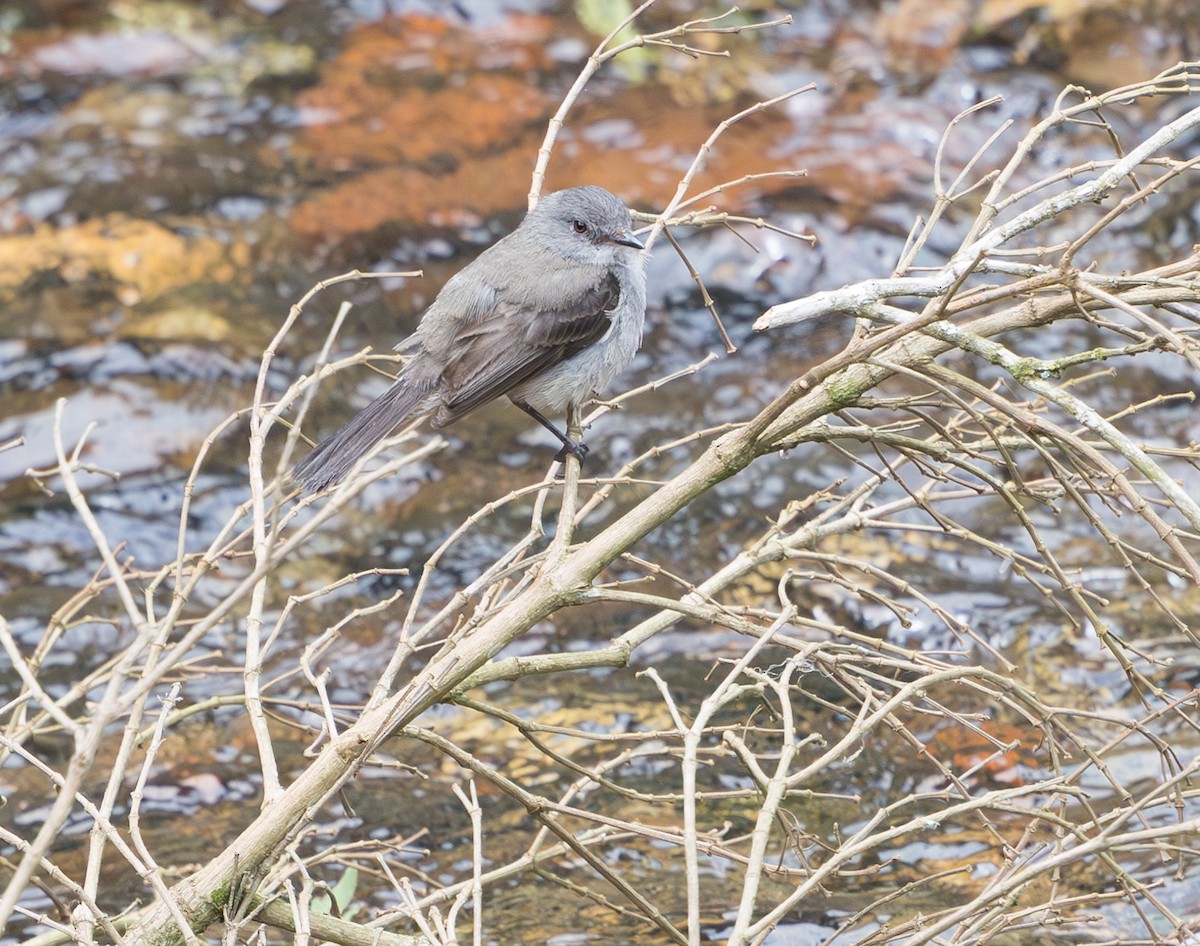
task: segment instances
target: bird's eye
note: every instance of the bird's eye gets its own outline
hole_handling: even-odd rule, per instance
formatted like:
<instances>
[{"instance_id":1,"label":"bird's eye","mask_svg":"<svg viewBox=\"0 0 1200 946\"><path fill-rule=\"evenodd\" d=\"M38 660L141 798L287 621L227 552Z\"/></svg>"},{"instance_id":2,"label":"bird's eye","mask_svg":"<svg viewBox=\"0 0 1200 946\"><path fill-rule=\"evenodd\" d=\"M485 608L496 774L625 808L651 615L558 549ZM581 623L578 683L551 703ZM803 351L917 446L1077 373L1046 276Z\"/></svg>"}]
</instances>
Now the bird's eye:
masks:
<instances>
[{"instance_id":1,"label":"bird's eye","mask_svg":"<svg viewBox=\"0 0 1200 946\"><path fill-rule=\"evenodd\" d=\"M579 234L586 234L589 230L588 224L581 220L577 219L572 222L572 226L575 232Z\"/></svg>"}]
</instances>

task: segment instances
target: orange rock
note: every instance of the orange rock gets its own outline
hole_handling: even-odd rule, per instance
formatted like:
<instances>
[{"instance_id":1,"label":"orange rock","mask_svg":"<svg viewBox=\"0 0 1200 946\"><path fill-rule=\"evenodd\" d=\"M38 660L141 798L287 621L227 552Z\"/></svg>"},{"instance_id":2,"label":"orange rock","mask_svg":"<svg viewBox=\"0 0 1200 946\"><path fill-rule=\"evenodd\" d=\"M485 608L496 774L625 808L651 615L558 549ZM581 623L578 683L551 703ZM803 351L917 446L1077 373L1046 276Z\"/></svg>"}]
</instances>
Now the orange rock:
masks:
<instances>
[{"instance_id":1,"label":"orange rock","mask_svg":"<svg viewBox=\"0 0 1200 946\"><path fill-rule=\"evenodd\" d=\"M1020 785L1024 780L1022 767L1036 771L1042 766L1037 754L1045 737L1040 728L1026 725L1017 726L1001 722L983 721L978 724L979 732L957 725L950 725L937 731L927 742L929 751L957 772L976 769L997 783ZM1002 746L1008 744L1011 748L1002 751Z\"/></svg>"},{"instance_id":2,"label":"orange rock","mask_svg":"<svg viewBox=\"0 0 1200 946\"><path fill-rule=\"evenodd\" d=\"M931 81L953 61L970 26L971 4L966 0L901 0L898 4L882 15L879 22L882 39L892 66Z\"/></svg>"},{"instance_id":3,"label":"orange rock","mask_svg":"<svg viewBox=\"0 0 1200 946\"><path fill-rule=\"evenodd\" d=\"M298 153L305 153L318 166L341 170L397 163L452 165L489 150L508 147L532 125L543 125L557 102L516 76L549 65L544 46L553 36L550 19L514 16L491 30L456 29L438 18L405 15L356 30L335 62L324 70L319 84L300 95L298 103L310 122L297 144Z\"/></svg>"},{"instance_id":4,"label":"orange rock","mask_svg":"<svg viewBox=\"0 0 1200 946\"><path fill-rule=\"evenodd\" d=\"M96 277L116 282L116 292L127 305L159 296L171 289L205 279L227 282L236 274L230 249L212 237L182 236L152 221L133 219L115 214L59 230L43 224L31 234L0 237L0 294L10 294L39 273L56 272L65 282L79 282Z\"/></svg>"}]
</instances>

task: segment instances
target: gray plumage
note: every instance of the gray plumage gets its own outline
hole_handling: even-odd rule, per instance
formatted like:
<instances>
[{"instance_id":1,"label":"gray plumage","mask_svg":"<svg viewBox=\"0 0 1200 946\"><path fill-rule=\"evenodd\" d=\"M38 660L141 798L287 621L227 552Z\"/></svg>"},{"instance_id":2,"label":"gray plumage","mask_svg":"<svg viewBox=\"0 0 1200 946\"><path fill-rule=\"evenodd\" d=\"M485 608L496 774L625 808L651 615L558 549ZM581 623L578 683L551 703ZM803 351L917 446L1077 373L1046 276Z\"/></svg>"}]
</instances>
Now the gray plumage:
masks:
<instances>
[{"instance_id":1,"label":"gray plumage","mask_svg":"<svg viewBox=\"0 0 1200 946\"><path fill-rule=\"evenodd\" d=\"M376 443L416 416L430 413L433 428L444 427L503 394L553 432L564 443L559 460L569 452L582 459L588 448L557 430L544 414L559 414L592 398L628 365L640 345L645 307L645 281L640 243L633 237L631 213L619 199L600 187L584 186L547 194L512 233L498 241L448 281L424 315L416 331L396 349L411 354L393 385L339 430L323 439L294 471L306 490L317 491L337 483Z\"/></svg>"}]
</instances>

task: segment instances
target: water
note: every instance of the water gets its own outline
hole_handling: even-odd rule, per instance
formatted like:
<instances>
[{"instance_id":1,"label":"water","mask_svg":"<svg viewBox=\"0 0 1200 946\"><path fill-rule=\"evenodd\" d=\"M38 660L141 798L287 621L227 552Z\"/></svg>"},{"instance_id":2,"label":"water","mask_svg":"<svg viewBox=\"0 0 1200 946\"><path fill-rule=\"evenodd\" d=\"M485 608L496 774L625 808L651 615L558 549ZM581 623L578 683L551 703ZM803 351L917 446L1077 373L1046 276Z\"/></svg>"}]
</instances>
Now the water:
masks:
<instances>
[{"instance_id":1,"label":"water","mask_svg":"<svg viewBox=\"0 0 1200 946\"><path fill-rule=\"evenodd\" d=\"M309 366L342 299L354 303L335 350L390 349L450 275L517 222L543 128L593 43L566 4L333 4L296 0L216 12L168 5L96 7L54 22L34 9L5 27L0 129L0 441L25 440L0 454L0 609L24 654L52 640L40 679L53 696L80 682L88 700L102 693L88 677L132 639L131 623L107 594L74 611L70 602L100 568L92 538L52 477L48 495L24 471L53 464L56 399L66 398L60 434L94 469L81 478L103 532L132 562L138 594L177 553L206 549L246 497L247 422L236 418L212 443L183 516L183 490L208 433L251 402L260 355L290 307L317 280L346 271L424 270L424 278L349 282L319 294L277 354L269 385L273 397ZM1005 101L955 129L942 160L959 168L1005 118L1023 127L1045 112L1064 82L1107 62L1113 81L1154 72L1175 60L1158 47L1169 24L1146 21L1128 30L1122 56L1041 63L1049 42L1000 21L972 43L941 24L913 47L894 19L840 3L800 7L794 28L735 40L735 59L694 61L658 50L645 77L601 76L575 112L549 169L549 188L594 180L645 209L660 206L716 122L755 100L813 80L817 89L732 129L711 154L700 186L772 169L806 167L807 177L757 180L719 202L820 239L816 246L751 226L678 234L740 350L599 420L591 432L589 472L600 476L689 431L745 419L805 370L840 350L852 327L837 321L755 337L750 324L772 303L890 272L913 218L929 211L931 164L946 123L964 107L1001 91ZM393 648L425 563L468 514L543 475L553 449L519 412L497 403L447 430L447 447L370 488L283 567L265 617L280 620L288 598L362 570L363 577L287 614L265 665L285 783L308 765L296 724L320 726L313 687L298 669L302 651L353 608L402 597L345 625L316 655L336 707L361 704ZM864 641L1003 668L1062 706L1138 719L1139 699L1088 625L1014 574L1012 563L932 531L913 513L908 534L870 528L824 541L785 588L804 616ZM240 608L189 650L183 705L201 708L164 744L145 793L143 830L164 865L199 862L253 818L261 790L255 741L237 704L246 629ZM444 881L463 879L471 864L464 815L449 789L463 771L431 748L411 740L386 747L405 766L365 772L352 788L353 816L331 803L302 851L391 839L398 862ZM640 748L620 771L623 784L647 795L678 791L672 722L648 678L601 669L488 686L486 697L507 712L562 729L560 750L589 766L608 756L595 734L627 735ZM673 575L704 576L764 531L767 518L836 481L865 482L866 448L810 446L763 459L710 492L637 548ZM907 837L866 859L870 871L795 909L767 942L815 942L879 896L953 865L963 877L869 917L839 940L852 943L879 924L957 902L1006 866L992 836L972 822ZM939 775L902 734L881 732L804 787L836 796L788 808L802 839L788 854L791 868L902 792L943 790ZM1033 505L1030 513L1086 587L1109 599L1112 631L1140 644L1155 683L1178 696L1196 685L1196 650L1161 618L1082 518ZM689 273L664 241L649 262L651 301L646 342L624 383L643 384L722 349ZM1007 710L981 721L984 738L920 705L910 732L981 790L1045 777L1046 748ZM581 919L575 892L516 877L494 885L487 916L509 941L647 942L646 927L598 911ZM690 712L710 690L713 664L742 654L747 642L732 631L689 620L635 652L635 670L657 669ZM576 774L553 768L508 726L466 708L445 706L423 720L553 798ZM1200 239L1192 182L1086 248L1102 267L1133 246L1144 266ZM518 500L444 553L416 611L427 618L527 531L530 500ZM600 648L646 615L632 604L570 609L513 644L505 656ZM599 849L674 918L683 910L678 846L634 838ZM1162 356L1077 388L1104 410L1191 388L1193 375L1183 360ZM804 674L801 731L836 739L855 716L847 682L815 668ZM10 756L0 824L27 837L48 813L48 784ZM741 766L715 761L706 787L743 794L711 803L704 823L748 832L761 804ZM688 442L649 460L584 529L589 535L687 464L700 448ZM305 431L331 430L382 384L361 368L323 384ZM513 861L532 841L525 810L496 794L487 799L489 865ZM948 503L957 521L1032 555L1030 539L994 498ZM1118 783L1141 791L1163 776L1154 744L1131 738L1106 758ZM1184 402L1165 402L1126 427L1161 449L1193 440ZM1104 133L1054 136L1035 155L1038 173L1112 153ZM704 930L720 938L738 887L727 860L706 863ZM1083 339L1076 321L1013 342L1032 355L1114 343L1100 328ZM233 557L195 588L187 613L199 618L250 570ZM727 592L734 605L754 610L774 603L782 572L763 566ZM673 805L602 791L594 804L616 819L675 818ZM65 824L54 860L78 877L90 821L79 812ZM1196 883L1140 860L1185 914ZM929 263L956 246L967 220L952 214L924 252ZM1136 141L1155 114L1128 109L1109 116L1123 141ZM51 731L33 741L41 757L64 768L70 741ZM1192 727L1162 724L1182 765L1199 747ZM358 898L375 909L399 900L387 883L359 880ZM1127 902L1104 904L1104 927L1137 936ZM105 885L114 910L145 891L130 874ZM1162 585L1185 624L1196 610L1192 585ZM1119 801L1111 783L1089 772L1083 784L1101 809ZM84 790L99 798L116 742L107 742ZM891 577L929 592L951 620L897 588ZM938 696L964 716L988 709L962 694ZM884 424L887 404L853 409L851 420ZM1014 813L996 821L1011 844L1026 823ZM56 609L72 618L62 639L46 623ZM678 595L673 577L632 587ZM2 674L0 702L21 692L17 677ZM733 726L755 711L750 698L728 711ZM150 598L160 614L171 598L168 580ZM1146 529L1123 517L1129 540L1147 541ZM905 491L890 483L876 501L902 501ZM30 893L28 909L51 910L51 900ZM894 381L881 398L912 390ZM628 562L615 575L642 578Z\"/></svg>"}]
</instances>

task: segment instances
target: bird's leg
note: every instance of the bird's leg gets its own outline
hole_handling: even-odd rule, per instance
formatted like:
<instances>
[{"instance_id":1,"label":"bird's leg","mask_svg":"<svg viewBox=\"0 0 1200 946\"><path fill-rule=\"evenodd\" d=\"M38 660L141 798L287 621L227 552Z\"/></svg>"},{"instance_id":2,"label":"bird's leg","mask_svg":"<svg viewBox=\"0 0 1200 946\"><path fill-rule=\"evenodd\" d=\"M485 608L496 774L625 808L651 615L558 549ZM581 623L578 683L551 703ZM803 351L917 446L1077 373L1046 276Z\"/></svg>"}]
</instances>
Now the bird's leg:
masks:
<instances>
[{"instance_id":1,"label":"bird's leg","mask_svg":"<svg viewBox=\"0 0 1200 946\"><path fill-rule=\"evenodd\" d=\"M571 439L564 433L558 430L553 423L528 403L520 400L513 399L513 403L555 435L563 445L562 449L555 455L556 462L563 462L568 454L575 456L581 463L588 452L588 446L581 441L575 441Z\"/></svg>"}]
</instances>

